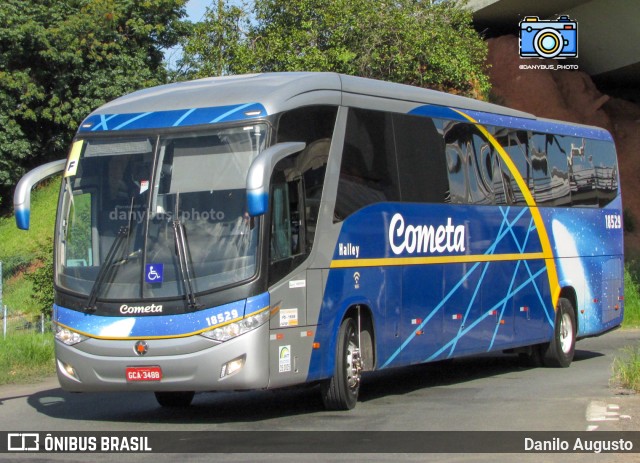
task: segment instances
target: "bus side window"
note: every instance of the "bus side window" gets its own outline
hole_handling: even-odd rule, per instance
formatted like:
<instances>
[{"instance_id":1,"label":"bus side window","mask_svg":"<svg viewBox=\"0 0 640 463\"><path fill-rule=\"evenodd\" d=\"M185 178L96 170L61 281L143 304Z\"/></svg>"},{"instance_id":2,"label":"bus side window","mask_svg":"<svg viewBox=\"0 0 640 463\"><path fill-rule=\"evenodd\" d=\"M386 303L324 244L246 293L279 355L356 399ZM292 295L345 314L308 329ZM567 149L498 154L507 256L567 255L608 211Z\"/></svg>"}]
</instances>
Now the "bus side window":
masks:
<instances>
[{"instance_id":1,"label":"bus side window","mask_svg":"<svg viewBox=\"0 0 640 463\"><path fill-rule=\"evenodd\" d=\"M563 206L567 207L571 206L571 194L568 169L569 165L569 159L563 140L564 136L546 134L546 145L547 159L550 175L553 200L552 206Z\"/></svg>"},{"instance_id":2,"label":"bus side window","mask_svg":"<svg viewBox=\"0 0 640 463\"><path fill-rule=\"evenodd\" d=\"M527 132L509 129L500 129L496 137L506 153L518 170L528 188L532 188L532 183L530 180L530 168L527 157L527 151L528 137ZM514 173L510 172L505 162L501 162L502 173L506 199L508 204L526 206L526 201L524 195L520 189L516 180Z\"/></svg>"},{"instance_id":3,"label":"bus side window","mask_svg":"<svg viewBox=\"0 0 640 463\"><path fill-rule=\"evenodd\" d=\"M301 253L301 247L300 236L303 231L300 225L301 219L301 204L299 192L300 182L299 178L289 181L285 181L284 176L281 171L274 175L271 194L272 200L271 223L271 261L275 261L291 257Z\"/></svg>"},{"instance_id":4,"label":"bus side window","mask_svg":"<svg viewBox=\"0 0 640 463\"><path fill-rule=\"evenodd\" d=\"M306 149L296 157L295 168L303 178L304 190L305 215L306 221L304 225L306 240L304 252L310 253L315 237L315 232L320 214L320 203L322 196L328 158L337 112L337 106L307 106L287 111L281 114L277 124L276 137L277 143L292 141L301 141L306 143Z\"/></svg>"},{"instance_id":5,"label":"bus side window","mask_svg":"<svg viewBox=\"0 0 640 463\"><path fill-rule=\"evenodd\" d=\"M466 151L455 141L452 143L447 143L446 148L446 157L448 172L448 176L450 188L450 203L468 203L468 196L467 182L465 172L465 163Z\"/></svg>"},{"instance_id":6,"label":"bus side window","mask_svg":"<svg viewBox=\"0 0 640 463\"><path fill-rule=\"evenodd\" d=\"M469 168L470 172L471 198L473 204L493 204L495 199L493 189L491 161L492 148L488 141L478 131L474 126L473 133L470 138L468 146L469 150L468 157Z\"/></svg>"},{"instance_id":7,"label":"bus side window","mask_svg":"<svg viewBox=\"0 0 640 463\"><path fill-rule=\"evenodd\" d=\"M360 209L368 205L386 201L398 201L400 197L397 174L391 116L389 113L351 108L349 114L341 164L341 169L334 214L334 222L338 222Z\"/></svg>"},{"instance_id":8,"label":"bus side window","mask_svg":"<svg viewBox=\"0 0 640 463\"><path fill-rule=\"evenodd\" d=\"M615 146L611 143L598 140L591 140L590 142L593 148L593 154L596 161L595 173L596 175L596 185L598 193L598 199L600 207L604 207L613 200L617 196L618 182L618 170L615 150Z\"/></svg>"},{"instance_id":9,"label":"bus side window","mask_svg":"<svg viewBox=\"0 0 640 463\"><path fill-rule=\"evenodd\" d=\"M584 138L570 137L566 137L567 147L570 153L569 170L572 204L575 206L588 206L597 207L598 203L598 196L596 188L596 172L593 154L593 141Z\"/></svg>"},{"instance_id":10,"label":"bus side window","mask_svg":"<svg viewBox=\"0 0 640 463\"><path fill-rule=\"evenodd\" d=\"M444 141L442 136L438 131L433 120L425 117L394 114L393 119L394 134L397 157L400 181L401 201L407 202L443 203L447 201L449 192L449 183L445 155Z\"/></svg>"},{"instance_id":11,"label":"bus side window","mask_svg":"<svg viewBox=\"0 0 640 463\"><path fill-rule=\"evenodd\" d=\"M494 200L493 185L493 171L490 159L487 166L487 158L491 152L491 147L487 140L479 133L474 125L469 124L452 122L445 130L446 156L452 203L471 204L493 204Z\"/></svg>"},{"instance_id":12,"label":"bus side window","mask_svg":"<svg viewBox=\"0 0 640 463\"><path fill-rule=\"evenodd\" d=\"M330 139L325 138L311 142L296 159L296 169L303 176L304 190L304 202L305 206L304 215L305 220L304 227L306 252L309 253L313 246L318 220L320 216L320 205L323 189L330 146Z\"/></svg>"},{"instance_id":13,"label":"bus side window","mask_svg":"<svg viewBox=\"0 0 640 463\"><path fill-rule=\"evenodd\" d=\"M269 273L269 284L278 281L297 266L306 257L305 214L302 177L298 175L295 166L296 157L290 157L279 162L276 166L272 175L270 196L271 206L271 221L269 255L270 268Z\"/></svg>"},{"instance_id":14,"label":"bus side window","mask_svg":"<svg viewBox=\"0 0 640 463\"><path fill-rule=\"evenodd\" d=\"M538 205L553 205L554 201L554 194L553 187L547 154L548 138L547 134L533 133L529 138L529 151L528 149L530 169L533 182L533 192L535 200Z\"/></svg>"}]
</instances>

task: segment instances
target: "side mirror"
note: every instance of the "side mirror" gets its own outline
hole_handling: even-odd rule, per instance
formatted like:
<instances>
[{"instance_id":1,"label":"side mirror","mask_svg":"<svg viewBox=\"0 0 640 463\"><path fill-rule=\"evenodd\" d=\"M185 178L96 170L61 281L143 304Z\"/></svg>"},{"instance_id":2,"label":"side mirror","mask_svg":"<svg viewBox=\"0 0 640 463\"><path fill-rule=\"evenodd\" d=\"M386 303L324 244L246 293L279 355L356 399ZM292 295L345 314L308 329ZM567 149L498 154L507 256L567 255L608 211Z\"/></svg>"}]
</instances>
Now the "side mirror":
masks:
<instances>
[{"instance_id":1,"label":"side mirror","mask_svg":"<svg viewBox=\"0 0 640 463\"><path fill-rule=\"evenodd\" d=\"M247 196L247 212L252 217L258 216L267 212L269 201L270 178L274 167L281 160L291 155L302 151L307 145L303 142L287 142L274 145L261 152L252 163L249 169L246 182Z\"/></svg>"},{"instance_id":2,"label":"side mirror","mask_svg":"<svg viewBox=\"0 0 640 463\"><path fill-rule=\"evenodd\" d=\"M30 205L31 189L37 184L43 180L64 170L66 163L66 159L63 159L45 164L32 170L22 177L19 182L14 193L14 212L16 220L16 224L19 229L28 230L30 225Z\"/></svg>"}]
</instances>

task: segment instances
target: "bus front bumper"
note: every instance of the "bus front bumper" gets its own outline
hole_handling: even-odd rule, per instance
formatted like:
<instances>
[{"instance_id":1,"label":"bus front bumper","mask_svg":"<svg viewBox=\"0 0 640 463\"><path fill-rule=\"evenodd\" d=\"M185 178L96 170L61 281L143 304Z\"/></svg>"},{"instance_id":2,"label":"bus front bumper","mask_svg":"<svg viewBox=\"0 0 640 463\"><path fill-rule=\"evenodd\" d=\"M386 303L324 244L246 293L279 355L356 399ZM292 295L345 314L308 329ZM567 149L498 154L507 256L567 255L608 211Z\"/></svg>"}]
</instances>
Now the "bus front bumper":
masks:
<instances>
[{"instance_id":1,"label":"bus front bumper","mask_svg":"<svg viewBox=\"0 0 640 463\"><path fill-rule=\"evenodd\" d=\"M63 389L76 392L121 391L215 391L260 389L267 388L269 381L269 355L268 350L269 328L268 323L256 329L228 341L219 344L200 335L178 338L145 340L144 344L136 340L103 340L91 338L73 346L56 341L56 359L58 379Z\"/></svg>"}]
</instances>

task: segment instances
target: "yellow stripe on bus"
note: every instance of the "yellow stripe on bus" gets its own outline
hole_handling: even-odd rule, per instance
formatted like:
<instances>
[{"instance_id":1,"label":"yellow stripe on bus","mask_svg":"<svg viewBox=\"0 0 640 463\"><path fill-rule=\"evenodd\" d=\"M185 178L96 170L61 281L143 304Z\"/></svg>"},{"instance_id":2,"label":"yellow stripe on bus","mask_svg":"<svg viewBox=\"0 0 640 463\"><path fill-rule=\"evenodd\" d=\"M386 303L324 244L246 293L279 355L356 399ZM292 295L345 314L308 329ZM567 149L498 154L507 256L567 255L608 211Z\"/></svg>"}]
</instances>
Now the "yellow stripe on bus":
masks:
<instances>
[{"instance_id":1,"label":"yellow stripe on bus","mask_svg":"<svg viewBox=\"0 0 640 463\"><path fill-rule=\"evenodd\" d=\"M526 202L531 212L538 234L546 263L551 295L554 311L556 308L561 290L555 264L554 257L548 234L543 219L532 195L526 183L515 165L498 141L489 132L485 127L481 125L474 119L461 111L453 109L476 126L483 134L497 151L506 166L515 179L524 196Z\"/></svg>"},{"instance_id":2,"label":"yellow stripe on bus","mask_svg":"<svg viewBox=\"0 0 640 463\"><path fill-rule=\"evenodd\" d=\"M213 329L220 328L233 323L238 322L245 318L256 315L270 309L270 305L242 317L238 317L219 324L218 324L191 332L178 334L151 336L124 336L120 337L96 335L76 329L62 323L56 322L57 325L61 327L89 338L104 340L122 341L135 340L154 340L173 339L190 337L201 334L208 331L212 331Z\"/></svg>"},{"instance_id":3,"label":"yellow stripe on bus","mask_svg":"<svg viewBox=\"0 0 640 463\"><path fill-rule=\"evenodd\" d=\"M491 262L534 260L540 260L546 258L543 252L538 253L508 254L457 255L451 256L429 256L386 258L360 259L353 259L333 260L329 268L347 268L370 267L397 266L439 264Z\"/></svg>"}]
</instances>

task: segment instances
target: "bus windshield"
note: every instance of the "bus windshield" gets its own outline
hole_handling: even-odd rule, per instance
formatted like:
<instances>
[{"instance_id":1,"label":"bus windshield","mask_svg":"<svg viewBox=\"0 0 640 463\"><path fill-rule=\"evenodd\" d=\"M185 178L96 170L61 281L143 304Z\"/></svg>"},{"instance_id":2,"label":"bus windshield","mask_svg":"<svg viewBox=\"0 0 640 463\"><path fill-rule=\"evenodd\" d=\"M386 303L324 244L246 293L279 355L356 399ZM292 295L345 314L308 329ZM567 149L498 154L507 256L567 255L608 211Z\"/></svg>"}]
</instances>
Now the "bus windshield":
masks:
<instances>
[{"instance_id":1,"label":"bus windshield","mask_svg":"<svg viewBox=\"0 0 640 463\"><path fill-rule=\"evenodd\" d=\"M258 219L249 217L246 211L246 176L252 162L265 145L267 128L264 124L230 128L187 135L123 138L86 138L74 142L68 166L75 161L78 165L66 170L58 224L57 281L59 287L88 297L88 301L99 299L104 301L175 297L193 300L194 295L232 285L252 277L257 271Z\"/></svg>"}]
</instances>

